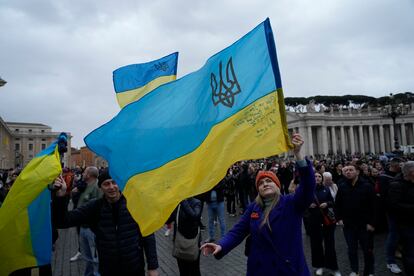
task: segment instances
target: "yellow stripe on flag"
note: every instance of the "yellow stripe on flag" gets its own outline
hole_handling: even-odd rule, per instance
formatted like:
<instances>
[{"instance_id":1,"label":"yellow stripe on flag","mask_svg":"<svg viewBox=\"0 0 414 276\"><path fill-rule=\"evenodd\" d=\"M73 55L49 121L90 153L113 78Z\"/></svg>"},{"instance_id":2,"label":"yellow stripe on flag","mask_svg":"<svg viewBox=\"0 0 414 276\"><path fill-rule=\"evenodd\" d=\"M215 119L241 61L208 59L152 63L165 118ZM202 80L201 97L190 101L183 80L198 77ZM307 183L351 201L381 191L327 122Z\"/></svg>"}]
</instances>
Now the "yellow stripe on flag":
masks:
<instances>
[{"instance_id":1,"label":"yellow stripe on flag","mask_svg":"<svg viewBox=\"0 0 414 276\"><path fill-rule=\"evenodd\" d=\"M207 191L214 187L221 179L231 165L240 160L264 158L269 156L288 151L291 146L287 141L288 133L286 123L282 89L278 89L248 106L224 121L214 126L207 137L199 147L192 152L168 163L157 169L136 175L129 179L124 190L124 194L128 202L128 208L133 217L137 221L144 236L148 235L156 231L163 225L179 202L184 199ZM150 212L146 212L148 206L157 206L157 208L152 208Z\"/></svg>"},{"instance_id":2,"label":"yellow stripe on flag","mask_svg":"<svg viewBox=\"0 0 414 276\"><path fill-rule=\"evenodd\" d=\"M146 85L139 88L124 92L116 93L117 98L119 106L122 108L130 103L138 100L147 94L161 85L166 83L169 82L176 80L176 75L171 75L169 76L162 76L157 78L146 84Z\"/></svg>"},{"instance_id":3,"label":"yellow stripe on flag","mask_svg":"<svg viewBox=\"0 0 414 276\"><path fill-rule=\"evenodd\" d=\"M24 169L14 183L3 204L0 209L0 275L7 275L13 271L26 267L37 266L37 262L33 252L30 228L29 223L28 207L47 187L48 184L52 183L61 172L61 165L57 146L53 154L45 155L33 158Z\"/></svg>"}]
</instances>

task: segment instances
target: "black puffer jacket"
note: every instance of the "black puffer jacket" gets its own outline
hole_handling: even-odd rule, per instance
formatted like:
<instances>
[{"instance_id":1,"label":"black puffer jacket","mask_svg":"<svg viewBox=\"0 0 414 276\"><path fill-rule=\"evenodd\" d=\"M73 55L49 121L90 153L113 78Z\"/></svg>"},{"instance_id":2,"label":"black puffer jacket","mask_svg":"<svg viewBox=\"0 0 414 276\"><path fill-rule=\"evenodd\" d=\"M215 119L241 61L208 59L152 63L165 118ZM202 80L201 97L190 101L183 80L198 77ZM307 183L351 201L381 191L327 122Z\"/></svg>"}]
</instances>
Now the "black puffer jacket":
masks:
<instances>
[{"instance_id":1,"label":"black puffer jacket","mask_svg":"<svg viewBox=\"0 0 414 276\"><path fill-rule=\"evenodd\" d=\"M190 198L185 200L180 203L181 206L178 218L178 230L186 239L191 239L197 236L199 229L201 214L201 201L194 198ZM167 222L170 223L176 221L178 206L171 215ZM174 238L176 233L177 229L176 230L177 221L174 227Z\"/></svg>"},{"instance_id":2,"label":"black puffer jacket","mask_svg":"<svg viewBox=\"0 0 414 276\"><path fill-rule=\"evenodd\" d=\"M85 224L89 225L91 229L96 235L96 242L99 258L99 270L102 275L140 275L145 271L144 256L144 249L148 265L148 269L154 269L158 268L155 237L152 235L142 238L139 227L131 216L126 207L126 200L122 195L120 199L116 204L109 204L104 198L93 200L85 205L69 212L67 210L67 201L61 198L56 198L53 203L53 218L58 228L66 228Z\"/></svg>"},{"instance_id":3,"label":"black puffer jacket","mask_svg":"<svg viewBox=\"0 0 414 276\"><path fill-rule=\"evenodd\" d=\"M388 202L391 214L393 215L397 223L400 227L414 227L414 183L406 180L401 176L395 179L395 181L390 184L388 195Z\"/></svg>"}]
</instances>

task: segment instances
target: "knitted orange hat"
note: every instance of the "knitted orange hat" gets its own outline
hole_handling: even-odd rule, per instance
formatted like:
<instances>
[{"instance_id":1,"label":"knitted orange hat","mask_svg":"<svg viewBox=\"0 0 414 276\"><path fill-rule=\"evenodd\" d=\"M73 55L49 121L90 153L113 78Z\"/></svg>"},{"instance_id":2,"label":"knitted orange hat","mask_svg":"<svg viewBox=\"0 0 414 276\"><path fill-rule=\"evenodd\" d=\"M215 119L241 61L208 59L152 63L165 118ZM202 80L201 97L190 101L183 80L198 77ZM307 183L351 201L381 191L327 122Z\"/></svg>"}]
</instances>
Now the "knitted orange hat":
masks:
<instances>
[{"instance_id":1,"label":"knitted orange hat","mask_svg":"<svg viewBox=\"0 0 414 276\"><path fill-rule=\"evenodd\" d=\"M277 176L271 171L259 171L259 172L256 177L256 183L255 181L257 191L258 189L258 184L261 179L267 177L271 179L276 185L280 190L281 184Z\"/></svg>"}]
</instances>

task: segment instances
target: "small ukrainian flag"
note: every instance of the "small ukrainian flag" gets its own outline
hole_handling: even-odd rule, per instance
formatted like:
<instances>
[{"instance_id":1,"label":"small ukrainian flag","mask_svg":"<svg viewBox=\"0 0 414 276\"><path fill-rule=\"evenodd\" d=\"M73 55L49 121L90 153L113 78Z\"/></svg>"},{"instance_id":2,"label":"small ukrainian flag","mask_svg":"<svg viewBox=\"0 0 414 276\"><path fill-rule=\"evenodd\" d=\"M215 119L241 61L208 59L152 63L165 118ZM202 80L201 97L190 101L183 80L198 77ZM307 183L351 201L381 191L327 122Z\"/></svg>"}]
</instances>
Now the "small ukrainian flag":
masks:
<instances>
[{"instance_id":1,"label":"small ukrainian flag","mask_svg":"<svg viewBox=\"0 0 414 276\"><path fill-rule=\"evenodd\" d=\"M175 80L177 72L178 52L173 53L160 59L145 63L128 65L120 68L113 72L113 79L114 87L119 105L122 108L130 103L138 100L161 85Z\"/></svg>"}]
</instances>

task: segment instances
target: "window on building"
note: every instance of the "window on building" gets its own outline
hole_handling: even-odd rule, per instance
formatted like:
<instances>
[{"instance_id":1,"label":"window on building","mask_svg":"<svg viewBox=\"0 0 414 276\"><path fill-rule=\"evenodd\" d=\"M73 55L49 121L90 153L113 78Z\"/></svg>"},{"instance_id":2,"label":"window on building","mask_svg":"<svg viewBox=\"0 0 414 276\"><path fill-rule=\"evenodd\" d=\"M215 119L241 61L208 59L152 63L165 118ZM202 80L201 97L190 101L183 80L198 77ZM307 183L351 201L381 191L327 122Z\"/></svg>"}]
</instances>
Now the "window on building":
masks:
<instances>
[{"instance_id":1,"label":"window on building","mask_svg":"<svg viewBox=\"0 0 414 276\"><path fill-rule=\"evenodd\" d=\"M15 146L15 150L18 151L20 150L20 144L16 143Z\"/></svg>"},{"instance_id":2,"label":"window on building","mask_svg":"<svg viewBox=\"0 0 414 276\"><path fill-rule=\"evenodd\" d=\"M46 132L44 131L46 130L41 130L42 133Z\"/></svg>"},{"instance_id":3,"label":"window on building","mask_svg":"<svg viewBox=\"0 0 414 276\"><path fill-rule=\"evenodd\" d=\"M30 138L27 140L32 141L33 141L33 138Z\"/></svg>"},{"instance_id":4,"label":"window on building","mask_svg":"<svg viewBox=\"0 0 414 276\"><path fill-rule=\"evenodd\" d=\"M33 156L31 153L29 156L30 159L34 157Z\"/></svg>"},{"instance_id":5,"label":"window on building","mask_svg":"<svg viewBox=\"0 0 414 276\"><path fill-rule=\"evenodd\" d=\"M16 141L19 141L21 139L19 138L15 138Z\"/></svg>"},{"instance_id":6,"label":"window on building","mask_svg":"<svg viewBox=\"0 0 414 276\"><path fill-rule=\"evenodd\" d=\"M28 146L29 151L32 151L33 149L33 144L31 143L29 143Z\"/></svg>"},{"instance_id":7,"label":"window on building","mask_svg":"<svg viewBox=\"0 0 414 276\"><path fill-rule=\"evenodd\" d=\"M32 132L32 129L27 130L30 132Z\"/></svg>"},{"instance_id":8,"label":"window on building","mask_svg":"<svg viewBox=\"0 0 414 276\"><path fill-rule=\"evenodd\" d=\"M16 132L20 131L18 130L20 129L15 129Z\"/></svg>"},{"instance_id":9,"label":"window on building","mask_svg":"<svg viewBox=\"0 0 414 276\"><path fill-rule=\"evenodd\" d=\"M46 144L42 143L41 145L41 149L44 150L46 148Z\"/></svg>"},{"instance_id":10,"label":"window on building","mask_svg":"<svg viewBox=\"0 0 414 276\"><path fill-rule=\"evenodd\" d=\"M46 139L44 138L42 138L41 141L46 141Z\"/></svg>"}]
</instances>

